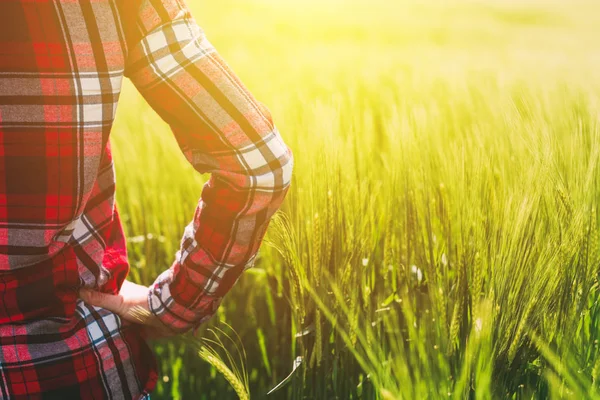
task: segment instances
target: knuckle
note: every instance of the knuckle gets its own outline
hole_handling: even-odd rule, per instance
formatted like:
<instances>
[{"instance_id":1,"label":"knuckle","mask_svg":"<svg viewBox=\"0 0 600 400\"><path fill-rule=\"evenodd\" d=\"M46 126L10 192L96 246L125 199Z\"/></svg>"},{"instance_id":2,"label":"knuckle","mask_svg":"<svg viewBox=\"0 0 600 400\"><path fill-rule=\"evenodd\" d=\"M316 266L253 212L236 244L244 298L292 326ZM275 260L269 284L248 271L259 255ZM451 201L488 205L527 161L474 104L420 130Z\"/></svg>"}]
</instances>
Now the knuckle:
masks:
<instances>
[{"instance_id":1,"label":"knuckle","mask_svg":"<svg viewBox=\"0 0 600 400\"><path fill-rule=\"evenodd\" d=\"M98 305L103 302L103 301L105 297L104 293L98 291L92 290L91 290L87 292L87 298L88 302L95 304L93 305Z\"/></svg>"},{"instance_id":2,"label":"knuckle","mask_svg":"<svg viewBox=\"0 0 600 400\"><path fill-rule=\"evenodd\" d=\"M102 294L99 292L95 291L91 291L88 293L88 297L91 302L100 302L102 298Z\"/></svg>"}]
</instances>

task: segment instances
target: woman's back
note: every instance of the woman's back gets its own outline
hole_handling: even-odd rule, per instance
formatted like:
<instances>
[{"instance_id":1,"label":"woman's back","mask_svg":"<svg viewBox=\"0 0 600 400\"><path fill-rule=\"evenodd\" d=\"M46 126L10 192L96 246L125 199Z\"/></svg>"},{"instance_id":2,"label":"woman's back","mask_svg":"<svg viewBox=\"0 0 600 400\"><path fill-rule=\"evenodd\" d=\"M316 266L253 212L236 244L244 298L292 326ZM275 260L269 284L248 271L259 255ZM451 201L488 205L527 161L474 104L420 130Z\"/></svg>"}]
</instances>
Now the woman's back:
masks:
<instances>
[{"instance_id":1,"label":"woman's back","mask_svg":"<svg viewBox=\"0 0 600 400\"><path fill-rule=\"evenodd\" d=\"M123 237L114 209L114 174L108 141L123 76L127 46L120 18L135 18L113 0L74 1L35 1L7 0L0 3L0 288L2 295L0 305L0 398L133 398L153 389L156 378L153 355L141 338L137 327L104 310L91 307L78 300L79 287L101 287L114 293L125 277L128 269Z\"/></svg>"}]
</instances>

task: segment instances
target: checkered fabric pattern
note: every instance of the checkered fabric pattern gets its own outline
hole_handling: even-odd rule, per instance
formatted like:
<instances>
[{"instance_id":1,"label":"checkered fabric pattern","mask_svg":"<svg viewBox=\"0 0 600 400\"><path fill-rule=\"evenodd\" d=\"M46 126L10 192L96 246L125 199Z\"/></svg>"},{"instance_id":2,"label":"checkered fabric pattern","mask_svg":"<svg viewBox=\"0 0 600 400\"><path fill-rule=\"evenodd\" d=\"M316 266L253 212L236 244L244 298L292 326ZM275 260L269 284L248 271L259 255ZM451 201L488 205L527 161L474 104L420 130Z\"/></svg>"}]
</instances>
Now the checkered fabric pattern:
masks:
<instances>
[{"instance_id":1,"label":"checkered fabric pattern","mask_svg":"<svg viewBox=\"0 0 600 400\"><path fill-rule=\"evenodd\" d=\"M155 361L145 342L139 339L139 326L121 319L107 310L88 305L78 299L73 317L56 317L31 321L26 324L4 324L0 326L0 361L1 365L0 396L4 399L105 399L144 399L149 398L148 382L140 379L150 377L153 385L156 379L152 370L155 366Z\"/></svg>"},{"instance_id":2,"label":"checkered fabric pattern","mask_svg":"<svg viewBox=\"0 0 600 400\"><path fill-rule=\"evenodd\" d=\"M211 173L171 267L159 276L149 288L148 300L151 311L169 328L177 333L191 330L210 318L242 272L253 264L271 217L280 206L290 186L293 163L292 153L282 140L267 109L256 100L212 46L182 0L0 0L0 294L0 399L61 398L117 399L146 398L157 382L156 362L137 325L123 321L111 312L84 304L76 294L83 287L117 294L129 270L124 236L114 200L115 180L109 137L124 76L130 79L156 112L168 123L186 157L199 173Z\"/></svg>"}]
</instances>

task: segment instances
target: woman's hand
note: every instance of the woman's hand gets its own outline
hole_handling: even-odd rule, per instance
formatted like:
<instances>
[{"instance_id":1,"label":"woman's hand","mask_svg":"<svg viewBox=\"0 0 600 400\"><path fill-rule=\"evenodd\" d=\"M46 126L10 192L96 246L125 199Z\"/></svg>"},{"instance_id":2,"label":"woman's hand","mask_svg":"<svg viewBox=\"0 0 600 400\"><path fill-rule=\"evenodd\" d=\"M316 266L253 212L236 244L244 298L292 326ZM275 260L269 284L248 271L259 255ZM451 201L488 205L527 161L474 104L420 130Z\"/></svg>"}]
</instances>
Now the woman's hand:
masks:
<instances>
[{"instance_id":1,"label":"woman's hand","mask_svg":"<svg viewBox=\"0 0 600 400\"><path fill-rule=\"evenodd\" d=\"M144 329L144 336L150 339L173 336L176 334L167 329L149 309L148 300L149 288L129 281L125 280L122 285L120 292L116 295L101 292L87 289L80 289L79 294L80 298L89 304L109 310L120 316L122 319L142 325Z\"/></svg>"}]
</instances>

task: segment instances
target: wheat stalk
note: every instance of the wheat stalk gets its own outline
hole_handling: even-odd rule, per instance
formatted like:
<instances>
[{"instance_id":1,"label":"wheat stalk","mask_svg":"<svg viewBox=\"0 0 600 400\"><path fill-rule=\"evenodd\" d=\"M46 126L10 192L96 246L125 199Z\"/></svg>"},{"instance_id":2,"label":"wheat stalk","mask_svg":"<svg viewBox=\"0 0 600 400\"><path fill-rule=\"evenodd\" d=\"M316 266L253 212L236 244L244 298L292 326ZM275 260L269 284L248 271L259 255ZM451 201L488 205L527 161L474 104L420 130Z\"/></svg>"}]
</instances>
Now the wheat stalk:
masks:
<instances>
[{"instance_id":1,"label":"wheat stalk","mask_svg":"<svg viewBox=\"0 0 600 400\"><path fill-rule=\"evenodd\" d=\"M316 333L315 340L315 344L316 362L317 366L320 366L322 358L322 340L321 313L317 308L316 312L315 327Z\"/></svg>"},{"instance_id":2,"label":"wheat stalk","mask_svg":"<svg viewBox=\"0 0 600 400\"><path fill-rule=\"evenodd\" d=\"M149 311L143 307L138 305L132 307L128 310L128 314L139 323L141 324L145 324L148 320L150 318L153 316L150 311Z\"/></svg>"},{"instance_id":3,"label":"wheat stalk","mask_svg":"<svg viewBox=\"0 0 600 400\"><path fill-rule=\"evenodd\" d=\"M482 267L481 258L479 252L477 252L474 257L473 270L472 294L474 301L478 301L482 291L483 287Z\"/></svg>"},{"instance_id":4,"label":"wheat stalk","mask_svg":"<svg viewBox=\"0 0 600 400\"><path fill-rule=\"evenodd\" d=\"M240 400L249 400L250 398L248 391L241 381L225 364L217 355L213 350L206 346L202 346L198 353L200 357L211 365L227 380L238 396Z\"/></svg>"},{"instance_id":5,"label":"wheat stalk","mask_svg":"<svg viewBox=\"0 0 600 400\"><path fill-rule=\"evenodd\" d=\"M465 262L461 259L458 266L458 271L457 286L458 290L456 302L454 306L452 318L450 327L449 348L449 353L452 354L458 347L458 337L460 332L460 328L462 321L464 303L464 299L461 292L464 285L465 276L464 275L463 262Z\"/></svg>"},{"instance_id":6,"label":"wheat stalk","mask_svg":"<svg viewBox=\"0 0 600 400\"><path fill-rule=\"evenodd\" d=\"M530 315L536 303L536 298L532 298L529 302L525 311L521 319L521 321L518 327L513 340L509 348L508 356L509 362L512 362L516 354L518 348Z\"/></svg>"},{"instance_id":7,"label":"wheat stalk","mask_svg":"<svg viewBox=\"0 0 600 400\"><path fill-rule=\"evenodd\" d=\"M317 288L320 284L320 279L319 275L320 271L320 268L322 264L321 259L321 245L322 231L320 218L318 213L315 213L313 220L313 226L312 239L313 243L311 263L311 267L312 277Z\"/></svg>"},{"instance_id":8,"label":"wheat stalk","mask_svg":"<svg viewBox=\"0 0 600 400\"><path fill-rule=\"evenodd\" d=\"M333 195L330 189L327 194L327 204L326 225L325 246L324 261L323 259L325 265L329 265L332 260L332 256L333 238L332 231L335 226L335 222L334 215L335 211Z\"/></svg>"},{"instance_id":9,"label":"wheat stalk","mask_svg":"<svg viewBox=\"0 0 600 400\"><path fill-rule=\"evenodd\" d=\"M592 382L594 385L598 385L598 383L600 376L600 357L597 357L592 371Z\"/></svg>"}]
</instances>

